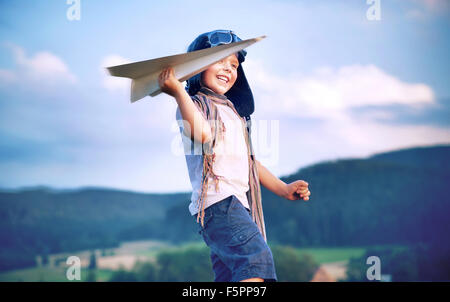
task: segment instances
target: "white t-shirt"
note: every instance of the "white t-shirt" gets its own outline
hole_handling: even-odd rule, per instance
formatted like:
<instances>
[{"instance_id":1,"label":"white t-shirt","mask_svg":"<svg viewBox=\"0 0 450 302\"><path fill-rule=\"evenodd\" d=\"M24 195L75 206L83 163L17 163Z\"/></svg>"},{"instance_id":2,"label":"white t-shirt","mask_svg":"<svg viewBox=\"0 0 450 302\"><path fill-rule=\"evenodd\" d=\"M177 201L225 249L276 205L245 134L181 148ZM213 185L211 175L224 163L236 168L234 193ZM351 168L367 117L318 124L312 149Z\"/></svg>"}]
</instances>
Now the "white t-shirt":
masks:
<instances>
[{"instance_id":1,"label":"white t-shirt","mask_svg":"<svg viewBox=\"0 0 450 302\"><path fill-rule=\"evenodd\" d=\"M249 208L246 192L249 190L249 168L247 148L244 135L245 129L240 118L231 108L226 105L215 103L219 114L225 126L224 141L218 141L214 149L216 156L213 168L214 174L222 176L219 180L219 191L216 193L214 180L210 177L209 180L205 208L206 208L234 194L246 208ZM183 133L183 126L181 114L177 107L176 118L179 125L182 138L189 175L193 191L189 208L191 215L194 215L198 213L197 201L201 192L203 165L201 149L201 143L193 141Z\"/></svg>"}]
</instances>

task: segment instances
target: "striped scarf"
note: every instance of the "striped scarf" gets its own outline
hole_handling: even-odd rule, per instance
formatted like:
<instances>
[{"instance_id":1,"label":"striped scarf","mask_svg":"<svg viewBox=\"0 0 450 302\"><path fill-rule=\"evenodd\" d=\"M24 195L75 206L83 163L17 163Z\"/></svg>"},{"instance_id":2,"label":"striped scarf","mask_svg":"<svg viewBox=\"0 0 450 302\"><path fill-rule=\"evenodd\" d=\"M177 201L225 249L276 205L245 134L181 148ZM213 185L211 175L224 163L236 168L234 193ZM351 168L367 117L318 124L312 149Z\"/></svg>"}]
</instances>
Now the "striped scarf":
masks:
<instances>
[{"instance_id":1,"label":"striped scarf","mask_svg":"<svg viewBox=\"0 0 450 302\"><path fill-rule=\"evenodd\" d=\"M241 120L244 133L245 141L247 146L249 167L249 191L246 193L251 211L252 217L263 237L266 241L266 236L264 220L261 199L261 193L258 173L250 135L250 124L247 129L247 123L245 119L238 114L232 102L222 95L218 95L208 88L202 87L196 95L192 99L200 111L210 124L212 136L211 140L203 145L203 167L201 193L197 201L199 212L197 216L197 222L201 222L202 228L204 225L204 221L206 198L206 193L208 188L208 184L210 177L214 181L216 193L219 191L219 180L221 176L214 174L213 167L216 156L214 152L214 148L219 140L223 140L225 130L225 126L217 110L216 104L220 104L229 106Z\"/></svg>"}]
</instances>

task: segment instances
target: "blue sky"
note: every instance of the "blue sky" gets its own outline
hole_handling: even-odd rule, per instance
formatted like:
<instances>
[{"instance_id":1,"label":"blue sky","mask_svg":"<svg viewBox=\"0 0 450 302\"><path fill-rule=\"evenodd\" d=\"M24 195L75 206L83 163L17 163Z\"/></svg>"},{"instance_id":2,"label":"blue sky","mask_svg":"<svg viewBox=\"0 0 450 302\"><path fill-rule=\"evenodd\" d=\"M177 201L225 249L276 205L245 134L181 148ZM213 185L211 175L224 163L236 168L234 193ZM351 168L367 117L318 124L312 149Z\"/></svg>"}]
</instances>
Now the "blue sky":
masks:
<instances>
[{"instance_id":1,"label":"blue sky","mask_svg":"<svg viewBox=\"0 0 450 302\"><path fill-rule=\"evenodd\" d=\"M381 20L369 21L365 15L370 6L363 0L339 1L95 1L81 0L80 21L69 21L66 14L70 6L64 1L5 1L0 1L0 172L0 188L15 188L25 186L46 185L58 188L74 188L82 186L100 186L146 192L165 192L188 191L190 187L184 156L175 150L180 137L174 124L176 101L165 95L144 99L133 104L129 102L129 80L110 78L104 72L104 67L185 52L188 45L200 33L216 29L233 29L243 40L267 34L266 39L250 47L243 66L255 96L254 141L258 158L277 176L293 173L300 168L320 161L352 157L364 157L374 153L408 147L450 143L450 58L450 3L445 0L380 0ZM264 124L274 128L270 142L264 142Z\"/></svg>"}]
</instances>

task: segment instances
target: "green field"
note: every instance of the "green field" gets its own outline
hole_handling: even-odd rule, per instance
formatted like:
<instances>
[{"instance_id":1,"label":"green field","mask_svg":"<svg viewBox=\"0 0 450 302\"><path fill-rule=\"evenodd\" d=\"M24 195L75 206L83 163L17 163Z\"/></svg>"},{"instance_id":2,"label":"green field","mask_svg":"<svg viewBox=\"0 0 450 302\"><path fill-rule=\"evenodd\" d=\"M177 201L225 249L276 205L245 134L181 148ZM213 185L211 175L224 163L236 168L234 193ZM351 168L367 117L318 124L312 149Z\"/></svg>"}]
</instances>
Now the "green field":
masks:
<instances>
[{"instance_id":1,"label":"green field","mask_svg":"<svg viewBox=\"0 0 450 302\"><path fill-rule=\"evenodd\" d=\"M316 262L320 264L332 262L346 261L353 257L360 257L364 255L366 248L362 247L337 247L335 248L297 248L298 253L301 254L306 253L312 255Z\"/></svg>"},{"instance_id":2,"label":"green field","mask_svg":"<svg viewBox=\"0 0 450 302\"><path fill-rule=\"evenodd\" d=\"M295 248L299 254L306 253L312 255L315 260L320 264L334 262L347 261L351 258L358 258L363 256L368 249L379 248L404 249L406 246L398 245L376 245L378 246L355 247L334 247L300 248Z\"/></svg>"},{"instance_id":3,"label":"green field","mask_svg":"<svg viewBox=\"0 0 450 302\"><path fill-rule=\"evenodd\" d=\"M0 273L0 282L9 281L17 282L18 281L38 281L67 282L65 267L57 267L53 268L47 267L43 267L39 268L35 267L4 272ZM299 255L306 253L311 255L318 264L342 261L347 261L353 257L362 257L369 247L310 247L308 248L295 248ZM160 244L158 248L153 247L146 250L135 251L134 255L145 255L154 258L159 252L171 250L184 249L191 247L207 247L203 242L193 242L177 246L165 244ZM97 269L93 271L96 281L108 281L114 271L105 269ZM88 270L81 268L81 281L88 281ZM73 283L78 281L69 281Z\"/></svg>"},{"instance_id":4,"label":"green field","mask_svg":"<svg viewBox=\"0 0 450 302\"><path fill-rule=\"evenodd\" d=\"M0 282L82 282L87 280L88 276L87 270L81 269L81 280L77 280L69 281L66 277L66 268L62 267L60 268L55 268L43 267L39 268L35 267L36 268L29 268L16 270L0 273ZM113 272L112 270L102 270L98 269L94 271L96 281L108 281Z\"/></svg>"}]
</instances>

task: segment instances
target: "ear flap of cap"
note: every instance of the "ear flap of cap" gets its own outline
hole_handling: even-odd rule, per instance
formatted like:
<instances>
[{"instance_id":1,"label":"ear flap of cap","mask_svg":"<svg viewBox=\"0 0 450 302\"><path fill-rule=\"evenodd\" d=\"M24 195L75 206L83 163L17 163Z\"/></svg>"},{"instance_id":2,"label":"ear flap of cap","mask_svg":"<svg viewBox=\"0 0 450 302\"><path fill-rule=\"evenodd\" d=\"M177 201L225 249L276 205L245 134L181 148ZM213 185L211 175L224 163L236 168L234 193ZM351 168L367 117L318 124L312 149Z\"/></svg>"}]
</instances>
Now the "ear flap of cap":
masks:
<instances>
[{"instance_id":1,"label":"ear flap of cap","mask_svg":"<svg viewBox=\"0 0 450 302\"><path fill-rule=\"evenodd\" d=\"M229 100L233 103L237 111L241 117L250 116L254 111L254 102L253 95L245 75L242 65L239 65L237 72L237 77L236 81L231 89L225 94Z\"/></svg>"},{"instance_id":2,"label":"ear flap of cap","mask_svg":"<svg viewBox=\"0 0 450 302\"><path fill-rule=\"evenodd\" d=\"M194 95L197 93L201 86L201 73L200 73L190 78L186 81L186 85L185 89L190 96Z\"/></svg>"}]
</instances>

